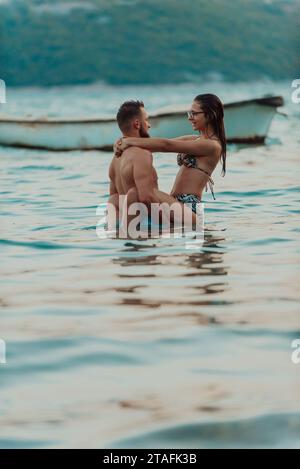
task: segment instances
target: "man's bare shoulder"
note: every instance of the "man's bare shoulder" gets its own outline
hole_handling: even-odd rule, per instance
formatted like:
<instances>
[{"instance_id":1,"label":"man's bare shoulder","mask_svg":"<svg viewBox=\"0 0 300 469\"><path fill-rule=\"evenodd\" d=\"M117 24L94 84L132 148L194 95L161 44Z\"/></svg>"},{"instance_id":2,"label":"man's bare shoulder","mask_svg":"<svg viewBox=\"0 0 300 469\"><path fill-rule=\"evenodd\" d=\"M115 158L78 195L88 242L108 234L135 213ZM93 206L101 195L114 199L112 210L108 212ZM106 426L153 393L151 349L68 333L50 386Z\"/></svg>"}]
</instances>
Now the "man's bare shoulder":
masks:
<instances>
[{"instance_id":1,"label":"man's bare shoulder","mask_svg":"<svg viewBox=\"0 0 300 469\"><path fill-rule=\"evenodd\" d=\"M126 152L131 152L127 154L130 154L134 159L139 158L146 159L150 159L152 158L152 154L151 151L137 147L131 147L127 149Z\"/></svg>"}]
</instances>

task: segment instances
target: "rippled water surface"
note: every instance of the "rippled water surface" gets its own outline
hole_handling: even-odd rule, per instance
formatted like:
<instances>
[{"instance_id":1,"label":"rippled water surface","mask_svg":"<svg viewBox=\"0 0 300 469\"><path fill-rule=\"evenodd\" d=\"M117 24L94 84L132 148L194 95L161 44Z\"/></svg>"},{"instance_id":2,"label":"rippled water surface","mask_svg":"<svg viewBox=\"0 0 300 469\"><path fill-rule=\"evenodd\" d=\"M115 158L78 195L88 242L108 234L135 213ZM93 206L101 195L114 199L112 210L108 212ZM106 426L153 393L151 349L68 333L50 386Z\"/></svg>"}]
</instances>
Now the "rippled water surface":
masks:
<instances>
[{"instance_id":1,"label":"rippled water surface","mask_svg":"<svg viewBox=\"0 0 300 469\"><path fill-rule=\"evenodd\" d=\"M300 447L300 366L291 362L291 342L300 337L299 300L299 106L289 103L289 86L268 84L235 87L216 85L214 90L225 100L261 95L261 91L285 94L289 118L275 117L266 146L229 149L227 176L222 178L217 169L215 180L217 201L205 194L205 238L203 246L186 246L181 238L131 240L97 239L97 206L106 202L108 194L107 170L112 154L97 152L74 152L60 153L0 148L1 193L1 307L0 338L6 341L7 365L0 364L0 446L6 448L73 447ZM59 103L73 102L75 114L96 114L100 101L103 112L114 111L115 106L130 96L143 99L150 109L170 103L190 100L200 90L194 85L160 88L104 88L100 86L83 88L79 96L74 89L41 91L24 89L12 93L4 111L10 115L23 114L58 113ZM169 191L176 173L175 155L157 153L155 160L161 190Z\"/></svg>"}]
</instances>

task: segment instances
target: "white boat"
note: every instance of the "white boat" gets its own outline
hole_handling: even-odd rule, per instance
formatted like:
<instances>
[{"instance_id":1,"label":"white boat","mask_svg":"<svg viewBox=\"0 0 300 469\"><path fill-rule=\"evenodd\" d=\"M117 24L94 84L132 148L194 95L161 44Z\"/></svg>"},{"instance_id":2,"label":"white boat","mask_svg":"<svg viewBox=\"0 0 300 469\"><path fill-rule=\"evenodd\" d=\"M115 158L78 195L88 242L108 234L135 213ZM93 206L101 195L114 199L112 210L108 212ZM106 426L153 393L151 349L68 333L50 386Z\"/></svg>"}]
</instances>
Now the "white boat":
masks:
<instances>
[{"instance_id":1,"label":"white boat","mask_svg":"<svg viewBox=\"0 0 300 469\"><path fill-rule=\"evenodd\" d=\"M0 121L0 145L61 151L81 149L86 150L92 149L111 150L114 141L120 137L120 132L114 117L89 119L16 119L2 117ZM283 98L279 96L261 98L229 103L224 105L225 111L225 126L228 143L263 143L267 135L272 120L278 108L283 105ZM186 134L191 134L191 127L186 115L189 105L162 109L150 115L151 131L151 136L171 138Z\"/></svg>"}]
</instances>

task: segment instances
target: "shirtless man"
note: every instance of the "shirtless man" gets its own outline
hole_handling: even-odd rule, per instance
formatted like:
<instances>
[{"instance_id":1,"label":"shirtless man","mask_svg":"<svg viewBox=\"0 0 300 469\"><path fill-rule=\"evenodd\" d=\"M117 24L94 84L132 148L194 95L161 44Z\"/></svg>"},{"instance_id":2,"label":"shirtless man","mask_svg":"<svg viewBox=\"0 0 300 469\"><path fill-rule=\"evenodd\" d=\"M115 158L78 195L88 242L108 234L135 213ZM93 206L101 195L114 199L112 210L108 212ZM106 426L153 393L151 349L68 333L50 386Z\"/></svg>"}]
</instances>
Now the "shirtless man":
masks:
<instances>
[{"instance_id":1,"label":"shirtless man","mask_svg":"<svg viewBox=\"0 0 300 469\"><path fill-rule=\"evenodd\" d=\"M153 158L151 152L136 147L132 147L124 152L121 158L114 156L109 169L110 187L110 202L116 204L119 195L127 195L129 203L133 201L138 201L148 205L152 202L160 202L153 190L158 189L157 180L157 174L153 166ZM123 136L149 137L148 130L150 127L148 120L148 116L141 101L129 101L122 104L117 115L117 121Z\"/></svg>"},{"instance_id":2,"label":"shirtless man","mask_svg":"<svg viewBox=\"0 0 300 469\"><path fill-rule=\"evenodd\" d=\"M117 210L128 210L129 205L135 202L140 202L146 205L150 209L152 203L165 203L169 206L173 205L179 207L180 214L184 210L190 211L170 195L159 190L157 182L157 173L153 166L153 157L151 152L137 147L130 147L123 152L121 157L114 156L109 168L110 188L110 195L109 202L115 206ZM148 131L150 127L148 120L148 115L141 101L129 101L123 103L119 109L117 116L117 121L120 129L124 137L150 137ZM127 195L127 207L119 207L119 195ZM172 219L175 213L171 213Z\"/></svg>"}]
</instances>

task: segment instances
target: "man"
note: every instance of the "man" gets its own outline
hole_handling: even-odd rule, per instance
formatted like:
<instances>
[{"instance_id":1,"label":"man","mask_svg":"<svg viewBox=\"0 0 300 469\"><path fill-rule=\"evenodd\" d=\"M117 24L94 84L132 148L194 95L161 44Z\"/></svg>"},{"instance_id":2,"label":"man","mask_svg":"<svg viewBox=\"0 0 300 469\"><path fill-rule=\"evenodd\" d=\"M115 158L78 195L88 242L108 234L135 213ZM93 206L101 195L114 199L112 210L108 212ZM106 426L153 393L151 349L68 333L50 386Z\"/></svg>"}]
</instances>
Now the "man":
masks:
<instances>
[{"instance_id":1,"label":"man","mask_svg":"<svg viewBox=\"0 0 300 469\"><path fill-rule=\"evenodd\" d=\"M157 182L157 174L153 166L153 158L151 152L136 147L132 147L124 151L121 158L114 156L109 169L111 202L116 201L116 195L126 195L131 198L148 205L152 202L159 202L153 190L158 189ZM148 120L148 116L141 101L127 101L120 106L117 116L117 121L123 136L149 137L148 130L150 127Z\"/></svg>"},{"instance_id":2,"label":"man","mask_svg":"<svg viewBox=\"0 0 300 469\"><path fill-rule=\"evenodd\" d=\"M166 203L168 207L168 216L174 219L174 212L170 213L170 206L179 208L180 216L183 210L188 211L190 210L178 203L175 198L159 190L157 182L157 173L153 166L153 157L150 151L136 147L130 147L123 152L121 158L115 154L109 168L110 188L110 195L109 202L115 206L116 210L127 210L132 203L139 202L144 204L150 209L152 203ZM151 127L148 120L149 118L142 101L128 101L123 103L119 109L117 116L118 125L122 133L123 137L149 137L148 131ZM120 195L127 196L127 207L119 207Z\"/></svg>"}]
</instances>

